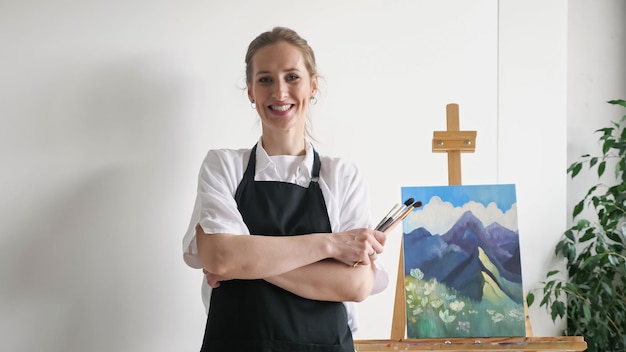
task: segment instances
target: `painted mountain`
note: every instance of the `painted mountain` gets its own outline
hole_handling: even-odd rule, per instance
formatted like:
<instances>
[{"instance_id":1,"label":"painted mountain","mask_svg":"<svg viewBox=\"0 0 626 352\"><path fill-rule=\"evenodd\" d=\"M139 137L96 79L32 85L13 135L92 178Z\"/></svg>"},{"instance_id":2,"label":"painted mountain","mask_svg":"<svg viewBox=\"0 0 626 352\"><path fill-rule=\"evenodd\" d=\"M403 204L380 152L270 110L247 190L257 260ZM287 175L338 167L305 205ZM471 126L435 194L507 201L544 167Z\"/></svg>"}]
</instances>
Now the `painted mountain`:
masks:
<instances>
[{"instance_id":1,"label":"painted mountain","mask_svg":"<svg viewBox=\"0 0 626 352\"><path fill-rule=\"evenodd\" d=\"M403 222L405 269L404 268L407 316L407 337L412 338L484 337L525 336L525 319L523 299L523 291L514 185L402 187L403 199L412 197L423 202L425 206L412 212Z\"/></svg>"}]
</instances>

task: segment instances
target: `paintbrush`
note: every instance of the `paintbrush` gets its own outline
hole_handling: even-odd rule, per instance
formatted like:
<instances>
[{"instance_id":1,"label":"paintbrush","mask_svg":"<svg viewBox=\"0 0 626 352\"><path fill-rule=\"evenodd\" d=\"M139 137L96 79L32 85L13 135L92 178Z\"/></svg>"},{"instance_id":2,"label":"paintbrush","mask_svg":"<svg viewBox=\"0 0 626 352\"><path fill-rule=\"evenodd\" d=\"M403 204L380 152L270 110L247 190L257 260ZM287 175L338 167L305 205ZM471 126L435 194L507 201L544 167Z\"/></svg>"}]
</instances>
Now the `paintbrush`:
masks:
<instances>
[{"instance_id":1,"label":"paintbrush","mask_svg":"<svg viewBox=\"0 0 626 352\"><path fill-rule=\"evenodd\" d=\"M414 202L414 198L409 198L402 205L396 204L392 209L381 221L375 228L377 230L382 231L382 229L386 227L400 214L407 209L408 206Z\"/></svg>"},{"instance_id":2,"label":"paintbrush","mask_svg":"<svg viewBox=\"0 0 626 352\"><path fill-rule=\"evenodd\" d=\"M416 201L405 209L404 211L395 218L389 224L379 230L387 234L394 229L397 224L401 222L409 214L416 208L418 208L422 206L422 202L420 201Z\"/></svg>"},{"instance_id":3,"label":"paintbrush","mask_svg":"<svg viewBox=\"0 0 626 352\"><path fill-rule=\"evenodd\" d=\"M404 205L396 204L387 214L379 223L375 229L384 233L387 234L403 219L415 208L420 206L423 204L420 201L414 202L414 198L409 198L402 204ZM362 261L355 261L352 266L355 267L359 265Z\"/></svg>"}]
</instances>

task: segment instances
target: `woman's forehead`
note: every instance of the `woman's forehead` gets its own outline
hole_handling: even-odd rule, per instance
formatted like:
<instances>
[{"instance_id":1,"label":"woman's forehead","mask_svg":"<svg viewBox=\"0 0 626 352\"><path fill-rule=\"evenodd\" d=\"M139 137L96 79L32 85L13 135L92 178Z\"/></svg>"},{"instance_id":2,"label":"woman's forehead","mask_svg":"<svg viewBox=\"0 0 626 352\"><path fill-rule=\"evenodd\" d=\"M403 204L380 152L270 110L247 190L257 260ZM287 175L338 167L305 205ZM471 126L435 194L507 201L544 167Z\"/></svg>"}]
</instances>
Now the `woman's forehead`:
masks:
<instances>
[{"instance_id":1,"label":"woman's forehead","mask_svg":"<svg viewBox=\"0 0 626 352\"><path fill-rule=\"evenodd\" d=\"M306 71L306 67L303 55L298 48L290 44L283 42L281 42L263 47L256 52L253 58L253 67L256 75L257 74L265 72L300 71Z\"/></svg>"}]
</instances>

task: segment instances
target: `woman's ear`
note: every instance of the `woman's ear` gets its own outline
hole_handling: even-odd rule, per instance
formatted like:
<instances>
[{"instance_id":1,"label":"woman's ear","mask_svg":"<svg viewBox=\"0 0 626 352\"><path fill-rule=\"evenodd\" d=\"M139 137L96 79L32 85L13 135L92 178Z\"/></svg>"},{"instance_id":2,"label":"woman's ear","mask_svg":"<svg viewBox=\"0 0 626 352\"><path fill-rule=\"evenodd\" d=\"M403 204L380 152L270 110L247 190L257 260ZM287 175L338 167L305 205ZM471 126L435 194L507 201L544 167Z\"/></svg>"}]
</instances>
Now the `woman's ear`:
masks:
<instances>
[{"instance_id":1,"label":"woman's ear","mask_svg":"<svg viewBox=\"0 0 626 352\"><path fill-rule=\"evenodd\" d=\"M312 96L316 95L318 91L318 79L317 75L316 75L312 77L311 80Z\"/></svg>"},{"instance_id":2,"label":"woman's ear","mask_svg":"<svg viewBox=\"0 0 626 352\"><path fill-rule=\"evenodd\" d=\"M249 83L246 83L247 89L247 94L250 102L254 102L254 98L252 94L251 87Z\"/></svg>"}]
</instances>

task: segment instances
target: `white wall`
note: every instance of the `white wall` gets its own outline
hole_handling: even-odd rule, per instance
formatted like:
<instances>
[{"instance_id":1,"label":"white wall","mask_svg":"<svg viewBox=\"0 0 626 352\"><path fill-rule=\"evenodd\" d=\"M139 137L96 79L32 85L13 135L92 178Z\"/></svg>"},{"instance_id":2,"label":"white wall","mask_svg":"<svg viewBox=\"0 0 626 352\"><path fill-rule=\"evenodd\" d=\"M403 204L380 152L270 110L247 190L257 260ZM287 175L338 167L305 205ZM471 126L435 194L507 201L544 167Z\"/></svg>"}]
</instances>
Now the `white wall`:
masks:
<instances>
[{"instance_id":1,"label":"white wall","mask_svg":"<svg viewBox=\"0 0 626 352\"><path fill-rule=\"evenodd\" d=\"M290 25L307 38L315 50L324 80L318 104L314 108L314 129L320 152L354 159L371 186L373 217L378 217L400 198L399 186L447 184L445 155L430 153L431 131L445 129L445 103L460 103L462 129L478 130L477 153L462 155L465 184L518 183L519 213L525 286L532 289L545 272L551 253L546 237L555 243L565 224L565 126L566 2L459 0L435 1L395 1L392 8L385 1L318 1L314 6L286 1L212 3L200 1L67 1L48 3L25 1L3 4L0 13L1 64L0 69L0 161L1 226L0 253L0 349L10 351L148 351L193 351L199 349L205 318L199 295L200 273L183 266L180 243L190 215L199 163L208 148L252 146L259 134L255 113L249 106L243 90L243 58L248 41L273 25ZM362 303L360 338L388 338L390 329L393 289ZM391 237L383 260L395 278L400 234ZM551 335L555 330L542 310L533 313L533 323L547 325L537 335ZM381 165L376 153L409 149L411 153ZM539 158L549 149L551 158Z\"/></svg>"},{"instance_id":2,"label":"white wall","mask_svg":"<svg viewBox=\"0 0 626 352\"><path fill-rule=\"evenodd\" d=\"M607 0L599 2L584 0L570 0L568 18L568 98L567 103L568 115L567 136L568 134L567 155L568 164L579 160L581 155L586 154L598 155L601 149L598 139L601 135L593 131L610 125L610 121L618 121L626 112L623 107L608 104L607 101L617 99L626 99L626 24L626 2L622 0ZM585 195L590 187L598 183L596 173L583 171L574 180L568 179L568 201L567 214L568 224L572 223L571 215L573 208ZM604 181L613 182L613 168L607 168ZM593 216L590 212L584 212L585 217Z\"/></svg>"},{"instance_id":3,"label":"white wall","mask_svg":"<svg viewBox=\"0 0 626 352\"><path fill-rule=\"evenodd\" d=\"M522 265L525 291L538 289L550 265L554 247L565 227L564 209L566 204L565 193L566 123L567 1L550 1L531 0L522 2L500 0L499 62L499 179L499 183L513 183L517 184L518 212ZM549 336L559 334L559 329L549 318L544 308L539 307L541 291L533 292L539 299L529 309L534 336Z\"/></svg>"}]
</instances>

